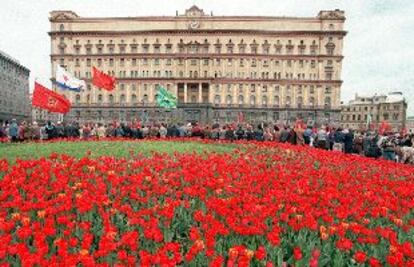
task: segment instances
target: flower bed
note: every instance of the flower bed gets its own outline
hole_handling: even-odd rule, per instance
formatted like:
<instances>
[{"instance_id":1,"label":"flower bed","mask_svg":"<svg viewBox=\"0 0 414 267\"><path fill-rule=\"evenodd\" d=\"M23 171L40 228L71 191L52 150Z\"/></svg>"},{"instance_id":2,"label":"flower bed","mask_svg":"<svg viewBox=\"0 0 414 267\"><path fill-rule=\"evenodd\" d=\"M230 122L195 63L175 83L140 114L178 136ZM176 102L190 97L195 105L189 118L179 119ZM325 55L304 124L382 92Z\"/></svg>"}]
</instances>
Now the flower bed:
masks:
<instances>
[{"instance_id":1,"label":"flower bed","mask_svg":"<svg viewBox=\"0 0 414 267\"><path fill-rule=\"evenodd\" d=\"M130 159L117 159L109 157L75 159L66 155L54 155L37 160L17 160L13 166L5 160L0 161L0 264L73 266L79 263L85 266L99 265L106 266L120 265L159 266L191 265L196 266L280 266L284 264L303 266L339 266L363 264L374 266L390 265L403 266L414 264L413 242L414 230L414 167L319 150L271 143L255 143L233 153L177 154L154 154L150 157L136 156Z\"/></svg>"}]
</instances>

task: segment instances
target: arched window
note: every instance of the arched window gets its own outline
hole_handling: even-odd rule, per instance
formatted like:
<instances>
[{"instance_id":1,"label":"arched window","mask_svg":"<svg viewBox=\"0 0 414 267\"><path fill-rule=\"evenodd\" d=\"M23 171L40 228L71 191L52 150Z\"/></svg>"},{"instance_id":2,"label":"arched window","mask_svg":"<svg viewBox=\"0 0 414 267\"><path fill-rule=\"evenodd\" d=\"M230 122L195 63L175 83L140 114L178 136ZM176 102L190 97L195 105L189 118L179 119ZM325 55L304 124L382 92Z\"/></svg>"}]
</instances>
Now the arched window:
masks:
<instances>
[{"instance_id":1,"label":"arched window","mask_svg":"<svg viewBox=\"0 0 414 267\"><path fill-rule=\"evenodd\" d=\"M108 97L109 101L109 103L113 104L115 102L114 97L111 93Z\"/></svg>"},{"instance_id":2,"label":"arched window","mask_svg":"<svg viewBox=\"0 0 414 267\"><path fill-rule=\"evenodd\" d=\"M243 95L239 95L238 99L238 103L239 105L243 105L244 103L244 99Z\"/></svg>"},{"instance_id":3,"label":"arched window","mask_svg":"<svg viewBox=\"0 0 414 267\"><path fill-rule=\"evenodd\" d=\"M297 98L297 107L302 107L303 103L303 98L304 97L300 96L298 97Z\"/></svg>"},{"instance_id":4,"label":"arched window","mask_svg":"<svg viewBox=\"0 0 414 267\"><path fill-rule=\"evenodd\" d=\"M330 107L331 105L331 97L327 96L326 98L325 96L325 102L324 100L325 106L326 107Z\"/></svg>"},{"instance_id":5,"label":"arched window","mask_svg":"<svg viewBox=\"0 0 414 267\"><path fill-rule=\"evenodd\" d=\"M274 104L275 106L279 106L280 102L279 104L280 101L279 96L274 96Z\"/></svg>"},{"instance_id":6,"label":"arched window","mask_svg":"<svg viewBox=\"0 0 414 267\"><path fill-rule=\"evenodd\" d=\"M137 101L137 96L134 94L132 94L131 97L131 101L132 103L136 103Z\"/></svg>"},{"instance_id":7,"label":"arched window","mask_svg":"<svg viewBox=\"0 0 414 267\"><path fill-rule=\"evenodd\" d=\"M142 101L145 103L148 103L148 96L149 95L145 94L144 93Z\"/></svg>"},{"instance_id":8,"label":"arched window","mask_svg":"<svg viewBox=\"0 0 414 267\"><path fill-rule=\"evenodd\" d=\"M126 102L126 98L124 94L123 93L120 97L120 103L125 103Z\"/></svg>"},{"instance_id":9,"label":"arched window","mask_svg":"<svg viewBox=\"0 0 414 267\"><path fill-rule=\"evenodd\" d=\"M267 105L268 99L267 101L267 96L265 95L263 96L262 97L262 105L265 106Z\"/></svg>"},{"instance_id":10,"label":"arched window","mask_svg":"<svg viewBox=\"0 0 414 267\"><path fill-rule=\"evenodd\" d=\"M231 105L232 103L232 96L231 95L227 95L226 98L226 104Z\"/></svg>"},{"instance_id":11,"label":"arched window","mask_svg":"<svg viewBox=\"0 0 414 267\"><path fill-rule=\"evenodd\" d=\"M220 104L221 103L221 99L220 95L215 95L214 102L216 104Z\"/></svg>"},{"instance_id":12,"label":"arched window","mask_svg":"<svg viewBox=\"0 0 414 267\"><path fill-rule=\"evenodd\" d=\"M76 96L76 103L80 103L81 101L81 97L78 93Z\"/></svg>"},{"instance_id":13,"label":"arched window","mask_svg":"<svg viewBox=\"0 0 414 267\"><path fill-rule=\"evenodd\" d=\"M286 104L286 106L290 106L291 102L291 97L290 96L286 96L285 102Z\"/></svg>"},{"instance_id":14,"label":"arched window","mask_svg":"<svg viewBox=\"0 0 414 267\"><path fill-rule=\"evenodd\" d=\"M253 95L251 95L250 98L250 105L254 106L255 104L256 106L256 97Z\"/></svg>"},{"instance_id":15,"label":"arched window","mask_svg":"<svg viewBox=\"0 0 414 267\"><path fill-rule=\"evenodd\" d=\"M59 30L62 31L64 31L64 25L62 24L60 24Z\"/></svg>"},{"instance_id":16,"label":"arched window","mask_svg":"<svg viewBox=\"0 0 414 267\"><path fill-rule=\"evenodd\" d=\"M312 108L315 104L315 99L312 95L312 98L311 96L309 100L309 104Z\"/></svg>"}]
</instances>

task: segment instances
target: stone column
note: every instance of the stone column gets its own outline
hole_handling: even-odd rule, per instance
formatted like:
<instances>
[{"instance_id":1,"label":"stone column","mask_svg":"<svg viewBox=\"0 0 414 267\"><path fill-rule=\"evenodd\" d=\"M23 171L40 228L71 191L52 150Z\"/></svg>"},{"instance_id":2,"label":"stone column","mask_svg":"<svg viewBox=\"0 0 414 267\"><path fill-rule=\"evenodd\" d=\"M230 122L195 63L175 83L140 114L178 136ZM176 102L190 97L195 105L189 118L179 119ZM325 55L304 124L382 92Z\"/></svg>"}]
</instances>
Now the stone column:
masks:
<instances>
[{"instance_id":1,"label":"stone column","mask_svg":"<svg viewBox=\"0 0 414 267\"><path fill-rule=\"evenodd\" d=\"M202 99L203 101L202 96L202 83L199 83L198 86L198 102L201 103L203 102Z\"/></svg>"},{"instance_id":2,"label":"stone column","mask_svg":"<svg viewBox=\"0 0 414 267\"><path fill-rule=\"evenodd\" d=\"M184 103L187 103L187 83L184 83Z\"/></svg>"}]
</instances>

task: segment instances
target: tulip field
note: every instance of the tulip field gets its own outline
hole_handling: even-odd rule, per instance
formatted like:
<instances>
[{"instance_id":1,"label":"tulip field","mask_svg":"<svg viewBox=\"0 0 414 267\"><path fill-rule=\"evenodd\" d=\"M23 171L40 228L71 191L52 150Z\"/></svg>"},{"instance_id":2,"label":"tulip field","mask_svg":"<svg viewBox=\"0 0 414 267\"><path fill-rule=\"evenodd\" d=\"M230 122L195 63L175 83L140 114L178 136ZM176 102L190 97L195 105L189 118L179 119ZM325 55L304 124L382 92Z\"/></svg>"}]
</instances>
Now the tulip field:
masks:
<instances>
[{"instance_id":1,"label":"tulip field","mask_svg":"<svg viewBox=\"0 0 414 267\"><path fill-rule=\"evenodd\" d=\"M252 142L216 143L212 141L121 141L109 140L93 142L78 141L33 144L0 144L0 266L261 266L414 266L414 167L386 161L304 147L268 142Z\"/></svg>"}]
</instances>

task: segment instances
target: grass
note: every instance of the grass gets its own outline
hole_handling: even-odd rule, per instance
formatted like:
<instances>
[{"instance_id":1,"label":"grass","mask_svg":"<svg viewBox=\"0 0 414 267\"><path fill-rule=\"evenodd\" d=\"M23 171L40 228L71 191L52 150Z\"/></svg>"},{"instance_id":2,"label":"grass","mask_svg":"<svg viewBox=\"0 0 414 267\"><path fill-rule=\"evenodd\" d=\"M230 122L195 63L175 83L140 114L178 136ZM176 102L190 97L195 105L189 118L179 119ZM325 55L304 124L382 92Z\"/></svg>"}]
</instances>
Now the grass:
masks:
<instances>
[{"instance_id":1,"label":"grass","mask_svg":"<svg viewBox=\"0 0 414 267\"><path fill-rule=\"evenodd\" d=\"M149 155L153 152L168 153L172 153L176 152L183 153L198 152L196 153L211 152L215 152L220 153L231 152L235 149L235 145L229 144L206 144L198 142L184 141L180 142L162 141L93 141L86 142L67 142L45 143L26 143L20 144L0 143L0 159L6 159L10 162L13 162L17 159L31 159L35 158L46 157L55 152L61 154L67 154L79 158L83 157L89 150L92 157L106 156L125 157L129 157L132 151L135 153L141 153L145 155Z\"/></svg>"}]
</instances>

